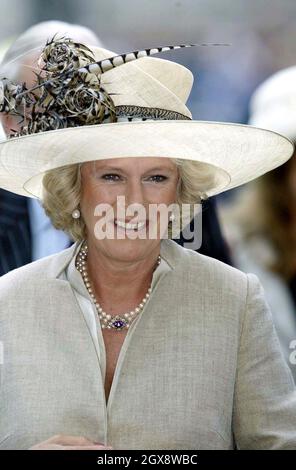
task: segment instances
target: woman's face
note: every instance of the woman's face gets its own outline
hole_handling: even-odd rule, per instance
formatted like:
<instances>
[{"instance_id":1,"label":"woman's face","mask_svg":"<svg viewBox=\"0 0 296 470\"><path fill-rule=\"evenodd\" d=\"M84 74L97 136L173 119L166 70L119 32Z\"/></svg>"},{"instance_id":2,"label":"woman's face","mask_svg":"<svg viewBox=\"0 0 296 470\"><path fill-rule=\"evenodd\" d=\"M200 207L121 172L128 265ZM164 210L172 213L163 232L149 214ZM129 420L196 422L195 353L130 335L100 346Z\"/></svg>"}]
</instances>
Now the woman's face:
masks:
<instances>
[{"instance_id":1,"label":"woman's face","mask_svg":"<svg viewBox=\"0 0 296 470\"><path fill-rule=\"evenodd\" d=\"M81 168L82 188L80 207L86 225L88 241L92 243L107 256L119 260L130 260L143 259L157 247L163 235L164 217L166 217L166 228L168 223L168 215L161 212L156 214L150 209L154 206L161 204L167 207L176 202L176 191L179 176L177 166L168 158L142 157L108 159L84 163ZM139 222L136 226L122 226L129 222Z\"/></svg>"}]
</instances>

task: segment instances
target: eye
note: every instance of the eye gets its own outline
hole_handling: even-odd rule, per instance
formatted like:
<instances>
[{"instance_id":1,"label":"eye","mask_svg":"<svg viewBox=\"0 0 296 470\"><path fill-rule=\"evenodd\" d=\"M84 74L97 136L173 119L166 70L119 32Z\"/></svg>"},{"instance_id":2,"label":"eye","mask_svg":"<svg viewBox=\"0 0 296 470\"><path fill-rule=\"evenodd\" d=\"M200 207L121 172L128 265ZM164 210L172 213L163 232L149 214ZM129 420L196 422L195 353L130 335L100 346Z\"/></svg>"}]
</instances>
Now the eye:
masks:
<instances>
[{"instance_id":1,"label":"eye","mask_svg":"<svg viewBox=\"0 0 296 470\"><path fill-rule=\"evenodd\" d=\"M103 174L101 178L107 181L112 181L110 182L118 181L118 178L120 178L120 176L116 174L105 174L104 176Z\"/></svg>"},{"instance_id":2,"label":"eye","mask_svg":"<svg viewBox=\"0 0 296 470\"><path fill-rule=\"evenodd\" d=\"M154 182L159 183L164 181L168 179L166 176L160 175L154 175L149 178L152 178Z\"/></svg>"}]
</instances>

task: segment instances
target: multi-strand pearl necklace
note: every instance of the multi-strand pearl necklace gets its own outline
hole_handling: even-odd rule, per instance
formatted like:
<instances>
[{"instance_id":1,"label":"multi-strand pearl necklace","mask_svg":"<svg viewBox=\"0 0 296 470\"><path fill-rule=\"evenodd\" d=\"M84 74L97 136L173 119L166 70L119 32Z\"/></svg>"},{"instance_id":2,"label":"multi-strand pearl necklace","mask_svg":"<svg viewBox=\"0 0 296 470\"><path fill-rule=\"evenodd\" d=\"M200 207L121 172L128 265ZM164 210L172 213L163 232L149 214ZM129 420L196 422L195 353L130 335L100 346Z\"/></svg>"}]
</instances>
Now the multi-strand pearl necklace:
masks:
<instances>
[{"instance_id":1,"label":"multi-strand pearl necklace","mask_svg":"<svg viewBox=\"0 0 296 470\"><path fill-rule=\"evenodd\" d=\"M100 305L94 295L89 278L87 268L87 261L88 249L87 244L82 245L78 254L77 255L75 263L76 268L81 274L86 288L95 305L100 321L102 329L106 328L109 329L114 329L118 331L129 328L132 322L143 309L150 296L151 290L151 284L145 296L137 307L133 310L125 313L121 315L117 315L113 317L105 312ZM162 257L158 256L157 263L155 269L159 265Z\"/></svg>"}]
</instances>

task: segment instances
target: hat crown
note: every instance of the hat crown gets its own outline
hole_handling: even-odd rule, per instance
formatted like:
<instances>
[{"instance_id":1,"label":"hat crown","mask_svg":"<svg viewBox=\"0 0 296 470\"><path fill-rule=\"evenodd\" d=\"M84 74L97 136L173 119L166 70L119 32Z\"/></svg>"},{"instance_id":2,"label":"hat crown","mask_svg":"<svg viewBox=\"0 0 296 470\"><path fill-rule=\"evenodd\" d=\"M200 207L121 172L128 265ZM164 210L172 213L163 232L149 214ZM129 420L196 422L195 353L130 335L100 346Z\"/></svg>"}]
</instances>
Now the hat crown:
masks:
<instances>
[{"instance_id":1,"label":"hat crown","mask_svg":"<svg viewBox=\"0 0 296 470\"><path fill-rule=\"evenodd\" d=\"M158 80L160 84L168 89L174 94L185 104L189 97L193 84L194 78L192 73L189 69L178 63L164 59L146 56L148 57L140 57L137 62L133 62L131 69L135 67L146 73L150 77ZM101 61L118 55L114 52L103 48L89 46L93 53L96 61ZM104 74L103 81L107 82L109 81L105 78L111 75L110 70ZM122 65L121 70L129 63ZM119 71L119 68L111 70ZM129 66L127 70L131 70Z\"/></svg>"}]
</instances>

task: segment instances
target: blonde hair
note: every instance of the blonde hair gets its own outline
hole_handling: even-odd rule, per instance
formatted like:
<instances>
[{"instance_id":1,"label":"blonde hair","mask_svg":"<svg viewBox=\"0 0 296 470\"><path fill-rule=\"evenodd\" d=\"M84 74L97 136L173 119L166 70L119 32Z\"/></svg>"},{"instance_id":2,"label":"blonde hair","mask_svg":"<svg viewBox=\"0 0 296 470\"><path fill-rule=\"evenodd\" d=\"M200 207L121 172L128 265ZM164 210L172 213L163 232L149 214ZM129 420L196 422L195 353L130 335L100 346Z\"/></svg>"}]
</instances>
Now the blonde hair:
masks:
<instances>
[{"instance_id":1,"label":"blonde hair","mask_svg":"<svg viewBox=\"0 0 296 470\"><path fill-rule=\"evenodd\" d=\"M82 241L86 236L86 227L83 218L75 219L72 216L73 210L78 208L80 203L81 187L81 174L80 172L81 164L73 164L54 169L46 172L43 178L43 206L46 213L50 218L55 228L60 229L66 232L76 241ZM176 216L182 216L182 204L189 204L191 207L189 223L194 214L194 204L200 204L202 200L207 198L206 193L207 189L213 186L215 181L215 174L210 166L195 161L179 159L170 159L177 165L179 172L179 178L176 190L176 202L179 206L180 211ZM173 237L170 223L167 231L169 238Z\"/></svg>"}]
</instances>

